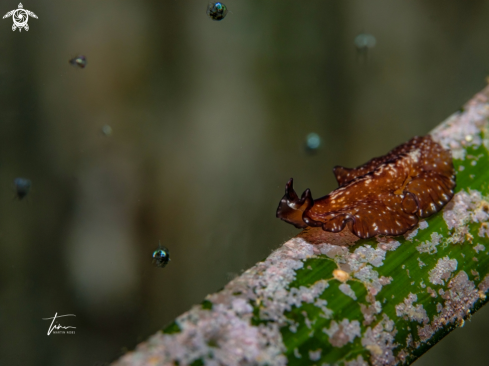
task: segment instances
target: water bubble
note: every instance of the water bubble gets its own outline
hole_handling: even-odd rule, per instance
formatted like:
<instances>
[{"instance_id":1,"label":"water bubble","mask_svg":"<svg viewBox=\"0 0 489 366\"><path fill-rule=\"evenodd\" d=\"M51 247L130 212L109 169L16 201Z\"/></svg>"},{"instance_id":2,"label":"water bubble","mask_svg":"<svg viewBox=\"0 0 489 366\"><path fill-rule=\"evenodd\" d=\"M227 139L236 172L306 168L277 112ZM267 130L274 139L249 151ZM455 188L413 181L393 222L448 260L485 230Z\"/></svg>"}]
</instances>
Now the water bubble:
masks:
<instances>
[{"instance_id":1,"label":"water bubble","mask_svg":"<svg viewBox=\"0 0 489 366\"><path fill-rule=\"evenodd\" d=\"M18 177L20 178L14 178L14 185L16 196L19 200L21 200L29 193L31 186L31 181L28 179Z\"/></svg>"},{"instance_id":2,"label":"water bubble","mask_svg":"<svg viewBox=\"0 0 489 366\"><path fill-rule=\"evenodd\" d=\"M168 249L159 243L158 249L154 251L152 256L153 258L153 264L158 267L163 268L167 265L170 260L170 254Z\"/></svg>"},{"instance_id":3,"label":"water bubble","mask_svg":"<svg viewBox=\"0 0 489 366\"><path fill-rule=\"evenodd\" d=\"M321 144L321 140L320 136L316 133L311 133L307 135L306 140L306 150L309 152L316 152L320 146Z\"/></svg>"},{"instance_id":4,"label":"water bubble","mask_svg":"<svg viewBox=\"0 0 489 366\"><path fill-rule=\"evenodd\" d=\"M363 62L367 62L369 50L376 46L376 39L373 35L365 33L360 33L355 39L354 43L356 47L357 53L357 59L359 60L363 60Z\"/></svg>"},{"instance_id":5,"label":"water bubble","mask_svg":"<svg viewBox=\"0 0 489 366\"><path fill-rule=\"evenodd\" d=\"M207 15L212 19L216 21L218 21L223 20L227 13L227 8L224 4L220 2L215 2L217 3L209 3L207 9Z\"/></svg>"},{"instance_id":6,"label":"water bubble","mask_svg":"<svg viewBox=\"0 0 489 366\"><path fill-rule=\"evenodd\" d=\"M376 39L373 35L366 33L361 33L356 37L354 41L356 48L360 51L365 51L376 46Z\"/></svg>"},{"instance_id":7,"label":"water bubble","mask_svg":"<svg viewBox=\"0 0 489 366\"><path fill-rule=\"evenodd\" d=\"M101 130L102 130L102 132L106 137L107 135L107 137L112 135L112 129L110 125L104 125Z\"/></svg>"}]
</instances>

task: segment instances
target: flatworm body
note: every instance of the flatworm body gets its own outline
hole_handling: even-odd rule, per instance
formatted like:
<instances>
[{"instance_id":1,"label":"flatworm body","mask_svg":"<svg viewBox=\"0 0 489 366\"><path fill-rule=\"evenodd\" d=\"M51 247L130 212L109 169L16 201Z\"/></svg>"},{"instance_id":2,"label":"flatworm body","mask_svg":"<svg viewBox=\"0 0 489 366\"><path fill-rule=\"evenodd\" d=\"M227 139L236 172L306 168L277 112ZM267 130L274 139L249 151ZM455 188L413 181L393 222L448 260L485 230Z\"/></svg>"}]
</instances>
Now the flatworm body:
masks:
<instances>
[{"instance_id":1,"label":"flatworm body","mask_svg":"<svg viewBox=\"0 0 489 366\"><path fill-rule=\"evenodd\" d=\"M379 235L394 236L400 235L411 229L418 223L418 219L429 217L443 208L453 198L455 185L455 173L450 151L444 149L429 136L416 137L392 150L387 155L373 159L361 166L351 169L337 166L333 170L339 185L337 189L324 197L314 200L308 188L299 199L293 188L292 178L286 185L285 194L278 206L277 217L299 228L320 227L326 231L336 233L341 231L346 227L359 238L368 238Z\"/></svg>"}]
</instances>

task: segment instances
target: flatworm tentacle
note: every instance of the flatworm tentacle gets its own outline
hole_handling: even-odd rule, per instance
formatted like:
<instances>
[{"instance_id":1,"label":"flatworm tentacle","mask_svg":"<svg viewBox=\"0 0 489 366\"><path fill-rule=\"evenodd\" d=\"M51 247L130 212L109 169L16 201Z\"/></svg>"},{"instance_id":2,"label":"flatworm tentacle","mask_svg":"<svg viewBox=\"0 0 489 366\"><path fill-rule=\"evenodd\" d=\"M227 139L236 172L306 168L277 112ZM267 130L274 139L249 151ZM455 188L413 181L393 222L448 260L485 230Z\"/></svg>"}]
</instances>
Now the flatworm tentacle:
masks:
<instances>
[{"instance_id":1,"label":"flatworm tentacle","mask_svg":"<svg viewBox=\"0 0 489 366\"><path fill-rule=\"evenodd\" d=\"M277 209L277 217L299 228L314 227L322 227L323 230L335 233L341 231L346 227L359 238L367 238L378 235L396 236L404 233L416 225L420 217L425 218L437 212L450 201L454 194L455 182L455 173L450 152L444 149L429 136L416 137L392 150L387 155L373 159L363 165L353 169L335 167L334 171L339 187L328 195L313 201L310 191L306 190L300 199L293 189L293 182L291 178L286 186L286 192Z\"/></svg>"},{"instance_id":2,"label":"flatworm tentacle","mask_svg":"<svg viewBox=\"0 0 489 366\"><path fill-rule=\"evenodd\" d=\"M308 210L313 206L313 201L310 190L308 189L303 193L300 199L293 188L293 180L291 177L286 185L285 194L279 204L276 215L285 221L292 224L298 228L305 228L307 225L302 218L304 211Z\"/></svg>"}]
</instances>

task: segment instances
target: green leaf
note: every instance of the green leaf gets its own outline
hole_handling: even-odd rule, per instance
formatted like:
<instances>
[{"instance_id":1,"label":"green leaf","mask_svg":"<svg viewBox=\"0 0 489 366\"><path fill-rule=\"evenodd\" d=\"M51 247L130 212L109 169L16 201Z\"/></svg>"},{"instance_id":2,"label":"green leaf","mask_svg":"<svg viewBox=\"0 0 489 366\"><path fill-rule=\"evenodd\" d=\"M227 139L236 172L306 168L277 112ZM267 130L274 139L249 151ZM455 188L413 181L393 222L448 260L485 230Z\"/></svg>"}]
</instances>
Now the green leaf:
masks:
<instances>
[{"instance_id":1,"label":"green leaf","mask_svg":"<svg viewBox=\"0 0 489 366\"><path fill-rule=\"evenodd\" d=\"M327 244L312 245L297 237L287 242L268 257L232 281L222 291L207 296L204 302L182 315L164 331L119 360L116 365L164 364L285 365L340 365L349 366L410 364L451 331L460 326L487 301L486 293L489 289L489 160L488 147L489 88L481 93L432 133L435 140L452 149L457 177L456 195L442 211L422 221L409 233L401 237L360 240L350 248Z\"/></svg>"}]
</instances>

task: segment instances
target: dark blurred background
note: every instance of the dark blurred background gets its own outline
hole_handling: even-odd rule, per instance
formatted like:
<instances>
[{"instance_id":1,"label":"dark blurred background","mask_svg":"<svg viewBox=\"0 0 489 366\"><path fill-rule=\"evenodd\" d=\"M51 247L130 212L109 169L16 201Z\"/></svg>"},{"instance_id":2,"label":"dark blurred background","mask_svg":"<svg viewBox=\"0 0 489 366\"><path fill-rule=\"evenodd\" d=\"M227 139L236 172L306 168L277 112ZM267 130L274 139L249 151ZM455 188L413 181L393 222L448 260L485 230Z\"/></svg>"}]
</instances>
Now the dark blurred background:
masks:
<instances>
[{"instance_id":1,"label":"dark blurred background","mask_svg":"<svg viewBox=\"0 0 489 366\"><path fill-rule=\"evenodd\" d=\"M219 23L206 16L207 1L144 0L26 1L23 8L33 11L40 19L29 18L30 31L12 32L12 18L0 20L0 365L95 365L112 361L246 269L269 254L298 230L275 218L275 210L287 180L293 176L298 192L310 187L315 198L335 189L333 165L357 166L418 134L423 136L485 86L489 70L489 5L488 1L364 0L322 1L225 0L230 13ZM463 329L457 329L419 361L417 365L487 365L489 310L483 308ZM77 315L64 323L77 327L75 335L47 335L48 321L56 313ZM172 261L164 270L151 265L151 255L160 242L170 249ZM12 182L17 176L32 180L32 190L24 201L15 200ZM354 42L359 34L373 34L376 47L358 48ZM306 150L306 135L318 133L322 145L316 150ZM82 70L67 63L76 54L86 55L89 64ZM16 1L0 1L0 14L18 8ZM108 137L101 132L105 124L113 129Z\"/></svg>"}]
</instances>

